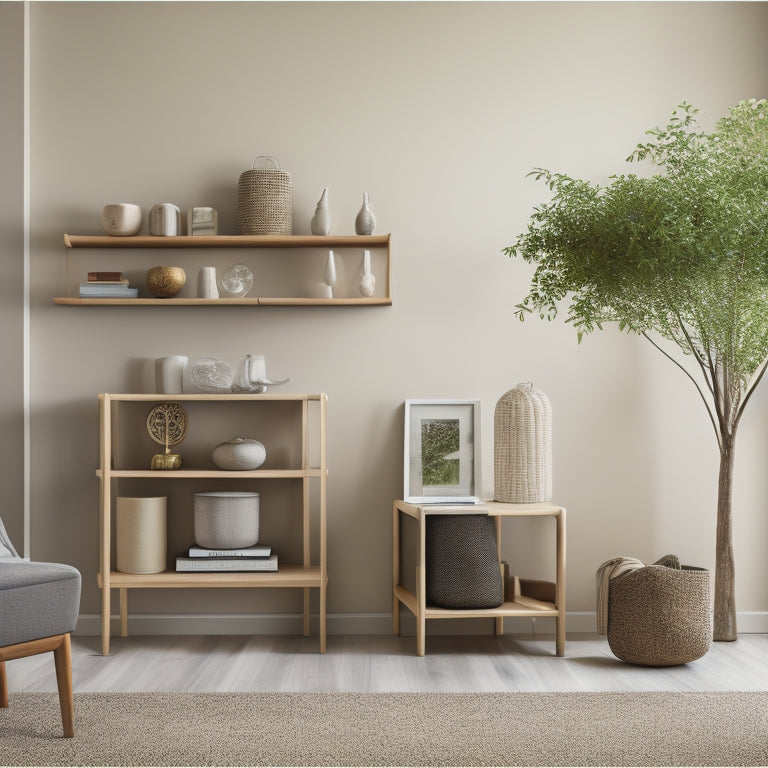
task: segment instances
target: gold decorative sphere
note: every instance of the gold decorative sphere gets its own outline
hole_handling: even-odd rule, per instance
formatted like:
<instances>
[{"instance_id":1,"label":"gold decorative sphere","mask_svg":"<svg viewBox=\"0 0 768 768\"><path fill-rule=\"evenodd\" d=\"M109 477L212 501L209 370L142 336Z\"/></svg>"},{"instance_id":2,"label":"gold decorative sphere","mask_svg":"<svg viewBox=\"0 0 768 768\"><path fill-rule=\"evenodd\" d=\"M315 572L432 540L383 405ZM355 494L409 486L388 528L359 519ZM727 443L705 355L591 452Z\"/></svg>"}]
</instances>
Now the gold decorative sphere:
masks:
<instances>
[{"instance_id":1,"label":"gold decorative sphere","mask_svg":"<svg viewBox=\"0 0 768 768\"><path fill-rule=\"evenodd\" d=\"M178 293L183 287L186 281L186 275L182 268L174 266L155 266L148 270L146 278L147 288L152 295L159 298L166 298L171 297Z\"/></svg>"}]
</instances>

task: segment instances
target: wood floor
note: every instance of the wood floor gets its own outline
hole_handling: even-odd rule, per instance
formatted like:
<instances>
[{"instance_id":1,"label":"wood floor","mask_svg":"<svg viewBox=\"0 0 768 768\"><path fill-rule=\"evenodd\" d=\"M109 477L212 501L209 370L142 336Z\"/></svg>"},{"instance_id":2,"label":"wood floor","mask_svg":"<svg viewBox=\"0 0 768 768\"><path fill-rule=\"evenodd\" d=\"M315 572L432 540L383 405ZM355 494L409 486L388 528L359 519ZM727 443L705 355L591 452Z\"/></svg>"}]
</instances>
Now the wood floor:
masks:
<instances>
[{"instance_id":1,"label":"wood floor","mask_svg":"<svg viewBox=\"0 0 768 768\"><path fill-rule=\"evenodd\" d=\"M605 639L596 635L576 634L569 636L564 659L555 657L553 636L428 636L426 657L415 656L415 637L369 636L329 636L327 654L317 653L317 638L265 636L168 636L113 638L112 656L100 656L100 637L72 637L74 692L181 691L291 691L430 692L551 691L693 691L768 690L768 635L744 634L734 643L714 643L704 658L680 667L646 668L623 664L612 655ZM56 685L52 655L46 654L7 663L10 691L55 691Z\"/></svg>"}]
</instances>

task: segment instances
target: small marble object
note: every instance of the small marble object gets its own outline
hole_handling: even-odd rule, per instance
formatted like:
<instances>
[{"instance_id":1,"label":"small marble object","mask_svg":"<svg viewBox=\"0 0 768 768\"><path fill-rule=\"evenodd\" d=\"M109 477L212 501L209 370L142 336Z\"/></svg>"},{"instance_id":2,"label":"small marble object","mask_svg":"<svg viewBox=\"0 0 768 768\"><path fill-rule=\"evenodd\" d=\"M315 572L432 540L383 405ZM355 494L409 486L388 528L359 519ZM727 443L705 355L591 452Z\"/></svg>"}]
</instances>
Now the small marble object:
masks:
<instances>
[{"instance_id":1,"label":"small marble object","mask_svg":"<svg viewBox=\"0 0 768 768\"><path fill-rule=\"evenodd\" d=\"M180 211L178 207L170 203L160 203L152 207L149 214L149 233L153 236L175 236L179 235Z\"/></svg>"},{"instance_id":2,"label":"small marble object","mask_svg":"<svg viewBox=\"0 0 768 768\"><path fill-rule=\"evenodd\" d=\"M330 217L328 197L328 187L324 188L316 207L315 213L311 220L310 226L312 234L324 236L328 235L330 231Z\"/></svg>"},{"instance_id":3,"label":"small marble object","mask_svg":"<svg viewBox=\"0 0 768 768\"><path fill-rule=\"evenodd\" d=\"M355 230L358 235L370 235L374 232L376 221L375 217L369 206L369 197L368 193L363 193L363 204L357 215L355 222Z\"/></svg>"},{"instance_id":4,"label":"small marble object","mask_svg":"<svg viewBox=\"0 0 768 768\"><path fill-rule=\"evenodd\" d=\"M187 211L187 233L191 236L215 236L217 233L217 211L210 207L193 207Z\"/></svg>"},{"instance_id":5,"label":"small marble object","mask_svg":"<svg viewBox=\"0 0 768 768\"><path fill-rule=\"evenodd\" d=\"M108 204L103 207L101 214L101 225L107 235L114 236L132 236L137 234L141 228L142 218L141 208L137 205L133 204Z\"/></svg>"}]
</instances>

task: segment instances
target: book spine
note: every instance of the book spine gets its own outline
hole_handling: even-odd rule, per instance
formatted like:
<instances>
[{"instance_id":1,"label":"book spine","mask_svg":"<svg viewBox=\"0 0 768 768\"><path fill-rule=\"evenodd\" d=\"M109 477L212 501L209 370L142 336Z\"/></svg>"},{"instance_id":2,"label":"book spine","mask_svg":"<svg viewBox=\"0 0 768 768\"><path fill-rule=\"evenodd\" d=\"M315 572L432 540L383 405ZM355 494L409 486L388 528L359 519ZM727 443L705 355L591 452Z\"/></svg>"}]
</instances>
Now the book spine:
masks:
<instances>
[{"instance_id":1,"label":"book spine","mask_svg":"<svg viewBox=\"0 0 768 768\"><path fill-rule=\"evenodd\" d=\"M222 559L194 558L177 558L176 565L176 571L235 571L266 572L278 570L276 556L269 558L246 559L244 558Z\"/></svg>"},{"instance_id":2,"label":"book spine","mask_svg":"<svg viewBox=\"0 0 768 768\"><path fill-rule=\"evenodd\" d=\"M110 281L120 281L123 279L122 272L89 272L87 278L89 282L99 281L97 282Z\"/></svg>"}]
</instances>

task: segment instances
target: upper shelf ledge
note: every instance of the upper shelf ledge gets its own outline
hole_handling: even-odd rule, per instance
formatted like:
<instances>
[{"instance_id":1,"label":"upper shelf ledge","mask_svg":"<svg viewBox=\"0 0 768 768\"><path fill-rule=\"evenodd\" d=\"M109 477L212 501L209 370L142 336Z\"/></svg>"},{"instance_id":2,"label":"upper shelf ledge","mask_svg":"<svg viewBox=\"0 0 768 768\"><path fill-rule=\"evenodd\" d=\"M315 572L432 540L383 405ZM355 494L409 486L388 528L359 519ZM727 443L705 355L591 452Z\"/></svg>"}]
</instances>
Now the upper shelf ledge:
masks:
<instances>
[{"instance_id":1,"label":"upper shelf ledge","mask_svg":"<svg viewBox=\"0 0 768 768\"><path fill-rule=\"evenodd\" d=\"M366 247L389 246L390 234L364 236L352 235L342 236L330 235L326 236L304 235L263 235L241 236L220 235L214 236L97 236L64 234L64 243L67 248L176 248L203 247L268 247L272 248L287 247Z\"/></svg>"}]
</instances>

